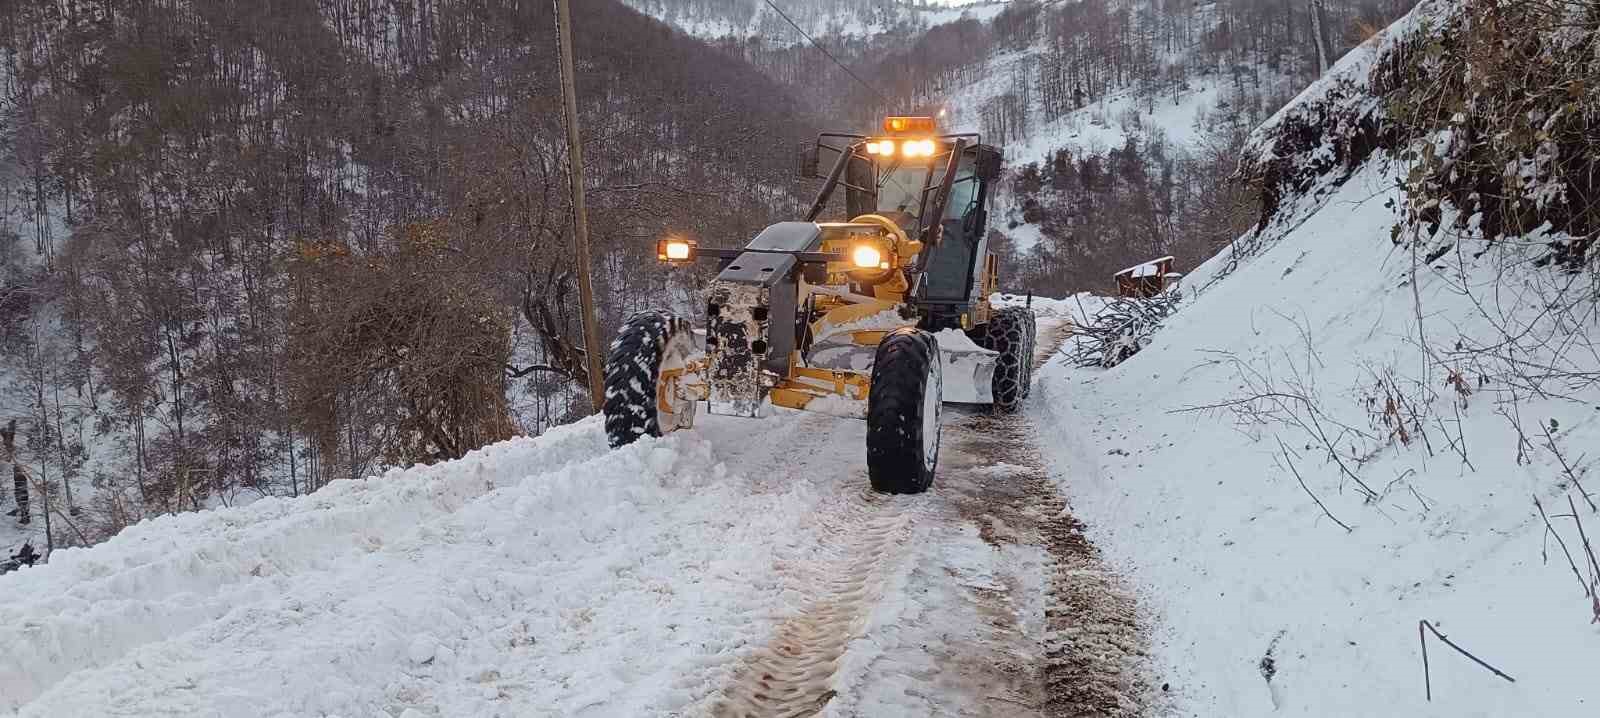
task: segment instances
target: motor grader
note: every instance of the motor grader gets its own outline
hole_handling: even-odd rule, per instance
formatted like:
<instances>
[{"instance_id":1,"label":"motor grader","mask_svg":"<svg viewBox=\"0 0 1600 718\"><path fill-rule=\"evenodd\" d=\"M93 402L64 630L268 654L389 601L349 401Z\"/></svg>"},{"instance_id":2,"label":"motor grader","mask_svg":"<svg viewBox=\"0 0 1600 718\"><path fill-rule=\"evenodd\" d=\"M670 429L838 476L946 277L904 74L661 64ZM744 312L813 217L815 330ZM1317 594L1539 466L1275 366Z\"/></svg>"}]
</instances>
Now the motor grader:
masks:
<instances>
[{"instance_id":1,"label":"motor grader","mask_svg":"<svg viewBox=\"0 0 1600 718\"><path fill-rule=\"evenodd\" d=\"M998 284L997 262L987 247L987 203L1001 166L1001 153L974 134L938 134L933 117L887 117L879 136L824 132L801 153L801 174L825 181L804 220L773 223L740 249L709 248L687 238L669 237L657 241L658 260L676 265L712 259L720 265L706 292L703 340L687 320L664 311L645 312L629 319L609 348L604 377L606 433L613 447L691 426L700 401L711 413L755 417L766 404L867 420L867 471L874 490L917 494L930 486L938 460L943 402L986 404L1001 412L1014 412L1028 392L1035 327L1033 312L1024 306L993 307L989 300ZM817 221L840 189L849 221ZM824 158L831 160L827 174L818 174Z\"/></svg>"}]
</instances>

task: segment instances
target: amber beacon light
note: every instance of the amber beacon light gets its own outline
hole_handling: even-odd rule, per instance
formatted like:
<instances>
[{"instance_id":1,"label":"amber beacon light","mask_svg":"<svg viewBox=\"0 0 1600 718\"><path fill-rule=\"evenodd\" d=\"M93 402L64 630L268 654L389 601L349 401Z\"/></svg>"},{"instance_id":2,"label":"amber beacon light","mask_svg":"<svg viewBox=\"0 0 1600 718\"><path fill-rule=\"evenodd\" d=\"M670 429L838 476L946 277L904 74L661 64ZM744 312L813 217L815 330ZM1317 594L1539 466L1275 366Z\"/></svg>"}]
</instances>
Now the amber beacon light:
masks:
<instances>
[{"instance_id":1,"label":"amber beacon light","mask_svg":"<svg viewBox=\"0 0 1600 718\"><path fill-rule=\"evenodd\" d=\"M936 131L936 124L934 118L923 116L889 116L884 119L883 126L885 132L893 134L910 133L932 133Z\"/></svg>"}]
</instances>

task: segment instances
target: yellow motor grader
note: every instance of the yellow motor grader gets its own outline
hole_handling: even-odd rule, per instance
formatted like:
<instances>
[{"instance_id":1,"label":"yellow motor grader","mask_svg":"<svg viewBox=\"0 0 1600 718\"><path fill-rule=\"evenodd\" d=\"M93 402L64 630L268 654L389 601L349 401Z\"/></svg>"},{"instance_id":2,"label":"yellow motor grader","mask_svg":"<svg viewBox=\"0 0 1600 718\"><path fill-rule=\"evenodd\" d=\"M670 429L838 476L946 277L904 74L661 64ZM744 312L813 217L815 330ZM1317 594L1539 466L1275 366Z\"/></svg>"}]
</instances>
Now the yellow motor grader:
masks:
<instances>
[{"instance_id":1,"label":"yellow motor grader","mask_svg":"<svg viewBox=\"0 0 1600 718\"><path fill-rule=\"evenodd\" d=\"M892 493L920 493L929 487L937 465L942 404L946 401L992 405L996 411L1014 412L1028 392L1036 320L1027 306L992 307L989 301L998 284L997 262L987 248L988 195L1001 170L1002 154L973 134L938 134L932 117L886 117L881 136L823 132L802 156L802 174L825 180L805 220L773 223L741 249L708 248L688 239L668 237L657 242L657 258L673 265L715 259L721 268L706 292L704 342L686 320L660 310L631 317L610 347L604 371L606 433L613 446L691 426L699 401L712 413L756 417L764 404L866 419L867 469L874 489ZM817 219L841 188L849 221L824 223ZM825 155L833 159L827 175L817 173Z\"/></svg>"}]
</instances>

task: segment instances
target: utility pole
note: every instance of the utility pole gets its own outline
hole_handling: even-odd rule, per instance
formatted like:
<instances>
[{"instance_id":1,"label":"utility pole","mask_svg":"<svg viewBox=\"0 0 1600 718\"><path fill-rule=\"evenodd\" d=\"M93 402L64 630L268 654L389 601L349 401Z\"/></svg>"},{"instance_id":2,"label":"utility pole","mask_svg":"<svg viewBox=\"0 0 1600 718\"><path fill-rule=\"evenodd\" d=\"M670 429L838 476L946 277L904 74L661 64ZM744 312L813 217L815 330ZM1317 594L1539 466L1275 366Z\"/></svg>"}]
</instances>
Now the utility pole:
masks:
<instances>
[{"instance_id":1,"label":"utility pole","mask_svg":"<svg viewBox=\"0 0 1600 718\"><path fill-rule=\"evenodd\" d=\"M590 273L589 238L583 190L583 162L577 109L569 0L555 0L557 14L561 80L563 92L566 130L569 148L568 166L574 222L574 237L575 259L583 318L585 350L588 380L592 403L592 413L602 410L604 400L601 374L600 345Z\"/></svg>"}]
</instances>

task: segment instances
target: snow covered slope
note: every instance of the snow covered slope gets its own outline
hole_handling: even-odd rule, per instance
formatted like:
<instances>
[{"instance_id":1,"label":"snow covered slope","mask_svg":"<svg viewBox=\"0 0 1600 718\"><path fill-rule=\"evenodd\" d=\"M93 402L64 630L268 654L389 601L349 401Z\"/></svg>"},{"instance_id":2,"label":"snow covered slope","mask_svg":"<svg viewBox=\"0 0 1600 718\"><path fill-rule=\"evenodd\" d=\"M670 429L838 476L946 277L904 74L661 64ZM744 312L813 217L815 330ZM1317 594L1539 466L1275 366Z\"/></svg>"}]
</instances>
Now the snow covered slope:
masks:
<instances>
[{"instance_id":1,"label":"snow covered slope","mask_svg":"<svg viewBox=\"0 0 1600 718\"><path fill-rule=\"evenodd\" d=\"M1592 680L1600 645L1600 603L1584 589L1600 572L1585 544L1600 540L1600 514L1583 492L1600 490L1591 468L1600 438L1600 356L1594 352L1596 296L1589 278L1533 266L1549 236L1492 244L1462 236L1455 251L1430 258L1390 240L1402 162L1380 152L1356 167L1346 182L1331 147L1314 147L1298 156L1324 156L1329 170L1308 192L1287 197L1270 225L1184 279L1199 295L1168 322L1151 347L1110 371L1075 369L1058 359L1043 370L1032 407L1064 494L1109 557L1133 577L1147 606L1159 613L1156 655L1185 714L1208 716L1588 716L1600 714L1600 685ZM1256 134L1253 153L1270 153L1276 124L1325 102L1381 113L1363 88L1379 54L1451 3L1431 2L1353 55ZM1427 634L1429 701L1426 695L1420 621L1426 621L1468 652L1516 680L1504 680Z\"/></svg>"},{"instance_id":2,"label":"snow covered slope","mask_svg":"<svg viewBox=\"0 0 1600 718\"><path fill-rule=\"evenodd\" d=\"M991 19L1004 8L1006 0L936 0L918 3L904 0L779 0L778 6L814 38L870 38L884 33L922 29L968 17L982 21ZM763 38L775 44L807 42L762 0L623 0L624 4L693 36L706 40Z\"/></svg>"}]
</instances>

